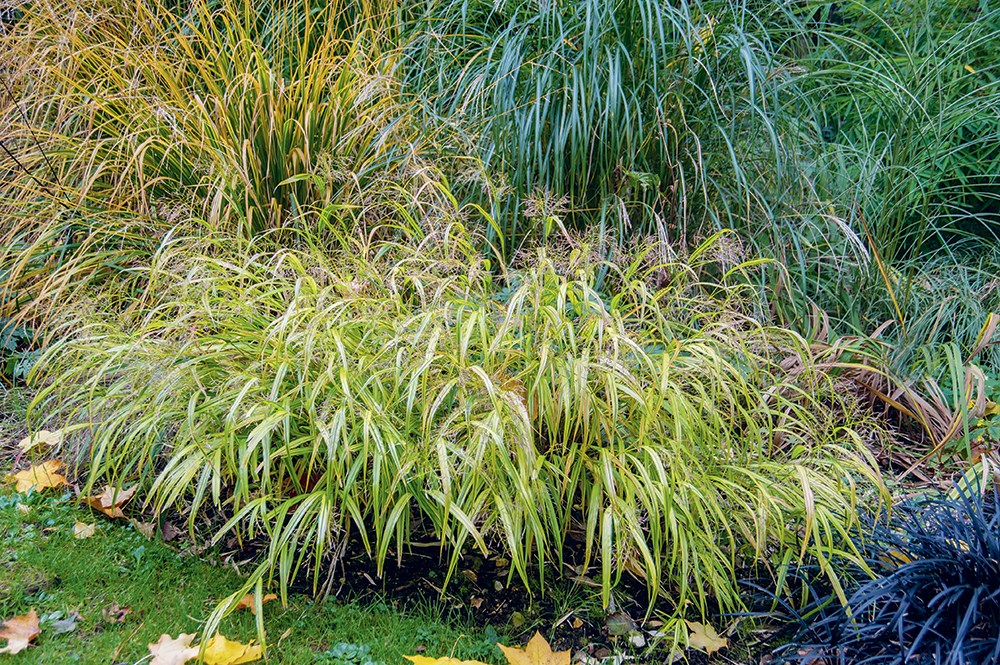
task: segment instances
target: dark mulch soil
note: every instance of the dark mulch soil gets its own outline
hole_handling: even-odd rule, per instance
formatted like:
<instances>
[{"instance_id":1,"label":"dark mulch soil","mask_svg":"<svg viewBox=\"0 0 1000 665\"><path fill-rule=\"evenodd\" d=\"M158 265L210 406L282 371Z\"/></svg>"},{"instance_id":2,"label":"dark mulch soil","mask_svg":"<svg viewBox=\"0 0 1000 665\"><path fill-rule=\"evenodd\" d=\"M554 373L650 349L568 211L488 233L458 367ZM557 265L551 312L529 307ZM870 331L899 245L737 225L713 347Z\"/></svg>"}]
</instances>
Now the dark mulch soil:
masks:
<instances>
[{"instance_id":1,"label":"dark mulch soil","mask_svg":"<svg viewBox=\"0 0 1000 665\"><path fill-rule=\"evenodd\" d=\"M444 585L448 563L437 542L412 547L399 566L391 550L382 575L359 542L350 542L346 556L338 562L329 591L331 599L389 604L400 609L438 604L443 615L455 615L508 637L510 644L525 644L538 629L556 651L570 650L578 660L586 662L585 656L615 665L671 662L670 646L650 635L660 624L654 615L644 624L648 595L644 584L625 579L614 592L617 614L609 615L601 606L600 587L586 575L578 576L567 566L565 576L558 578L547 572L544 593L539 591L538 569L531 570L530 591L503 558L484 557L479 551L465 552L452 579ZM730 647L710 656L691 648L683 654L692 665L745 663L751 665L768 662L769 645L753 638L754 633L732 631ZM632 622L647 642L640 649L630 644L627 636L613 634L621 623ZM252 557L257 544L219 554L223 557ZM572 565L583 561L583 545L566 552L566 563ZM734 624L734 618L718 617L712 623L720 630ZM312 594L311 577L294 589L303 593ZM611 660L617 653L626 656L626 661Z\"/></svg>"}]
</instances>

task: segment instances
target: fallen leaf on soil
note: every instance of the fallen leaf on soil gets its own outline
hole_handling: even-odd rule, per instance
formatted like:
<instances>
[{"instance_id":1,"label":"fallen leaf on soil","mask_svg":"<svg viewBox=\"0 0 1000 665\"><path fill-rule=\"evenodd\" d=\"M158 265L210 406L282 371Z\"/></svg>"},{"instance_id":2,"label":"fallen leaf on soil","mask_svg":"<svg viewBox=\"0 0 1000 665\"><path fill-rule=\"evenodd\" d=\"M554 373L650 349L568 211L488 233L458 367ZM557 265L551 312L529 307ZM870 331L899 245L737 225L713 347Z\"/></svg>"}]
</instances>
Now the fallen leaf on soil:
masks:
<instances>
[{"instance_id":1,"label":"fallen leaf on soil","mask_svg":"<svg viewBox=\"0 0 1000 665\"><path fill-rule=\"evenodd\" d=\"M477 609L481 607L484 599L482 598L474 597L470 599L470 605L473 609Z\"/></svg>"},{"instance_id":2,"label":"fallen leaf on soil","mask_svg":"<svg viewBox=\"0 0 1000 665\"><path fill-rule=\"evenodd\" d=\"M73 530L74 538L79 539L83 539L88 538L94 535L96 527L96 524L88 524L78 521L76 521Z\"/></svg>"},{"instance_id":3,"label":"fallen leaf on soil","mask_svg":"<svg viewBox=\"0 0 1000 665\"><path fill-rule=\"evenodd\" d=\"M605 625L607 630L608 635L615 636L623 636L637 630L636 624L626 615L620 612L616 612L609 615L606 619Z\"/></svg>"},{"instance_id":4,"label":"fallen leaf on soil","mask_svg":"<svg viewBox=\"0 0 1000 665\"><path fill-rule=\"evenodd\" d=\"M248 594L239 600L233 610L249 608L254 615L256 612L254 601L254 594ZM263 596L261 600L262 605L268 601L277 599L277 595L272 593Z\"/></svg>"},{"instance_id":5,"label":"fallen leaf on soil","mask_svg":"<svg viewBox=\"0 0 1000 665\"><path fill-rule=\"evenodd\" d=\"M147 523L136 520L131 520L131 524L144 536L148 539L152 539L155 532L155 523L151 522Z\"/></svg>"},{"instance_id":6,"label":"fallen leaf on soil","mask_svg":"<svg viewBox=\"0 0 1000 665\"><path fill-rule=\"evenodd\" d=\"M176 527L169 521L165 521L162 525L161 530L161 534L163 542L169 542L184 532Z\"/></svg>"},{"instance_id":7,"label":"fallen leaf on soil","mask_svg":"<svg viewBox=\"0 0 1000 665\"><path fill-rule=\"evenodd\" d=\"M127 490L114 488L108 485L101 494L92 496L86 498L86 502L95 509L113 518L124 518L125 516L120 507L130 499L136 490L137 485Z\"/></svg>"},{"instance_id":8,"label":"fallen leaf on soil","mask_svg":"<svg viewBox=\"0 0 1000 665\"><path fill-rule=\"evenodd\" d=\"M182 665L189 660L198 656L199 651L198 647L189 647L190 643L197 636L193 634L182 634L175 639L170 638L169 634L163 634L157 643L148 644L149 649L154 658L149 665Z\"/></svg>"},{"instance_id":9,"label":"fallen leaf on soil","mask_svg":"<svg viewBox=\"0 0 1000 665\"><path fill-rule=\"evenodd\" d=\"M262 658L263 650L262 645L252 643L247 645L228 640L219 633L205 644L204 659L205 665L238 665Z\"/></svg>"},{"instance_id":10,"label":"fallen leaf on soil","mask_svg":"<svg viewBox=\"0 0 1000 665\"><path fill-rule=\"evenodd\" d=\"M50 460L39 465L33 466L28 469L6 477L7 481L16 481L16 491L24 494L34 486L38 491L48 487L56 487L67 484L67 479L57 472L64 466L63 462L56 460Z\"/></svg>"},{"instance_id":11,"label":"fallen leaf on soil","mask_svg":"<svg viewBox=\"0 0 1000 665\"><path fill-rule=\"evenodd\" d=\"M102 617L106 623L124 623L126 616L132 612L131 607L122 607L118 604L114 602L101 610ZM162 642L163 637L169 637L165 635L160 638Z\"/></svg>"},{"instance_id":12,"label":"fallen leaf on soil","mask_svg":"<svg viewBox=\"0 0 1000 665\"><path fill-rule=\"evenodd\" d=\"M41 430L26 437L19 442L18 446L22 451L27 452L37 446L42 446L53 447L61 444L63 439L63 430L60 429L53 432L46 430Z\"/></svg>"},{"instance_id":13,"label":"fallen leaf on soil","mask_svg":"<svg viewBox=\"0 0 1000 665\"><path fill-rule=\"evenodd\" d=\"M16 616L5 622L0 633L0 639L7 639L7 645L0 649L0 653L16 654L26 648L31 640L40 633L39 620L36 612L33 608L27 615Z\"/></svg>"},{"instance_id":14,"label":"fallen leaf on soil","mask_svg":"<svg viewBox=\"0 0 1000 665\"><path fill-rule=\"evenodd\" d=\"M710 625L706 625L696 622L684 621L689 628L688 642L691 647L703 650L710 655L719 649L727 647L728 640L719 636L715 629Z\"/></svg>"},{"instance_id":15,"label":"fallen leaf on soil","mask_svg":"<svg viewBox=\"0 0 1000 665\"><path fill-rule=\"evenodd\" d=\"M508 647L498 644L511 665L569 665L571 660L570 651L553 652L548 642L537 631L523 650L513 647Z\"/></svg>"},{"instance_id":16,"label":"fallen leaf on soil","mask_svg":"<svg viewBox=\"0 0 1000 665\"><path fill-rule=\"evenodd\" d=\"M417 655L419 656L403 656L414 663L414 665L485 665L479 661L463 661L450 657L431 658Z\"/></svg>"}]
</instances>

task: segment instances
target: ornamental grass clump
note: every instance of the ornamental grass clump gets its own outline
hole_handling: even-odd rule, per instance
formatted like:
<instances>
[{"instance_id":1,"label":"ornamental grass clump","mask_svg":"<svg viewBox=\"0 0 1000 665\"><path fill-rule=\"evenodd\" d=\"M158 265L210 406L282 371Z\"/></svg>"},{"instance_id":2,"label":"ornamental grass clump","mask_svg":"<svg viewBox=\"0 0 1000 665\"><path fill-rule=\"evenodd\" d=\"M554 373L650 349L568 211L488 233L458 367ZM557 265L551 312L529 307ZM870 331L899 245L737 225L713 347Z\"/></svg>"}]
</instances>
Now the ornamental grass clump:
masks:
<instances>
[{"instance_id":1,"label":"ornamental grass clump","mask_svg":"<svg viewBox=\"0 0 1000 665\"><path fill-rule=\"evenodd\" d=\"M1000 657L1000 516L997 490L983 496L967 487L944 495L898 505L888 518L883 514L867 521L867 557L879 576L856 586L844 607L825 599L814 600L811 606L816 611L802 623L798 638L778 652L784 662L807 662L818 657L832 663L901 665L905 663L953 665L997 662Z\"/></svg>"},{"instance_id":2,"label":"ornamental grass clump","mask_svg":"<svg viewBox=\"0 0 1000 665\"><path fill-rule=\"evenodd\" d=\"M130 3L102 0L75 4L72 10L45 2L27 4L17 30L3 40L11 50L10 85L16 88L17 102L2 111L7 130L5 146L18 161L3 174L6 222L0 236L0 302L22 318L43 319L76 288L100 280L130 281L171 232L187 235L222 233L245 239L305 227L318 233L354 231L357 211L377 197L388 210L398 189L407 189L421 169L419 140L410 126L389 70L393 65L372 22L345 23L343 11L361 11L352 3L284 3L261 13L247 3L194 1L184 13L153 0ZM146 291L142 281L132 283L133 296Z\"/></svg>"},{"instance_id":3,"label":"ornamental grass clump","mask_svg":"<svg viewBox=\"0 0 1000 665\"><path fill-rule=\"evenodd\" d=\"M921 360L915 353L929 334L930 348L952 340L970 346L986 314L997 309L995 253L1000 205L1000 119L999 39L1000 9L974 1L885 3L862 1L821 10L796 4L783 5L769 31L773 40L786 28L800 75L795 80L799 95L786 97L780 116L800 118L799 145L814 199L824 201L813 224L805 214L778 214L759 236L758 251L787 265L789 282L776 275L776 307L789 309L782 320L794 328L815 303L844 330L864 335L893 318L901 324L886 333L902 353L893 369L905 375ZM984 353L996 364L995 349Z\"/></svg>"},{"instance_id":4,"label":"ornamental grass clump","mask_svg":"<svg viewBox=\"0 0 1000 665\"><path fill-rule=\"evenodd\" d=\"M597 570L605 598L625 573L645 581L657 602L705 614L711 597L725 610L741 606L732 571L746 559L858 557L840 544L862 493L877 501L884 498L877 468L854 428L865 425L826 381L790 381L781 370L772 343L786 333L765 329L716 300L717 315L708 314L705 291L689 281L657 293L646 286L648 276L615 266L622 291L607 299L593 289L591 275L570 279L557 273L540 249L534 267L496 276L478 251L480 241L455 222L427 237L381 246L368 261L359 254L286 251L191 256L180 241L162 251L147 277L157 285L158 303L144 311L99 318L77 315L40 363L35 378L42 386L34 412L91 423L92 436L77 443L88 485L138 481L154 510L181 509L194 523L217 508L230 518L214 535L267 536L267 547L246 589L276 577L283 589L307 570L317 586L353 533L378 564L407 556L410 541L440 539L451 576L466 546L509 557L513 576L544 578L567 563ZM587 543L584 560L565 561L564 545L572 532ZM663 315L685 299L694 313L686 320Z\"/></svg>"},{"instance_id":5,"label":"ornamental grass clump","mask_svg":"<svg viewBox=\"0 0 1000 665\"><path fill-rule=\"evenodd\" d=\"M746 224L750 218L778 218L770 202L786 198L786 188L798 184L789 149L796 140L780 107L799 72L781 57L763 25L744 3L572 0L551 2L435 0L406 8L402 13L404 36L399 75L426 114L428 124L463 127L471 153L503 177L503 187L509 195L497 203L490 240L510 254L525 237L548 236L551 231L530 211L538 190L568 204L567 222L582 228L593 223L618 230L617 234L667 232L685 242L698 234Z\"/></svg>"}]
</instances>

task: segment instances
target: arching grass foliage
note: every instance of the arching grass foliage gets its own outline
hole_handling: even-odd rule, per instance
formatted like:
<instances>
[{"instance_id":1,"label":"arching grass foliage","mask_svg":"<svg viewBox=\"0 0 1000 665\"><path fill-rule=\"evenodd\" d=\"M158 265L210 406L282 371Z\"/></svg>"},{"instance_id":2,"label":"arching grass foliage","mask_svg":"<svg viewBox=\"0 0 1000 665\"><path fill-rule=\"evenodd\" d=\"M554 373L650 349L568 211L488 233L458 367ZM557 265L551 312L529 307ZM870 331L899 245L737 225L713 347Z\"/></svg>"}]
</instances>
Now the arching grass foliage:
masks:
<instances>
[{"instance_id":1,"label":"arching grass foliage","mask_svg":"<svg viewBox=\"0 0 1000 665\"><path fill-rule=\"evenodd\" d=\"M16 161L2 173L6 220L0 235L0 306L21 317L43 319L79 286L104 279L128 280L134 268L145 265L171 228L185 233L222 233L245 239L305 226L316 232L355 230L357 209L377 198L389 208L395 188L406 187L417 170L420 145L387 70L392 62L372 46L382 44L386 8L348 3L287 3L261 8L245 2L192 2L184 11L152 0L133 3L77 3L72 10L43 1L27 5L18 29L4 40L12 64L8 80L20 99L4 109L5 145ZM138 294L145 286L132 283Z\"/></svg>"},{"instance_id":2,"label":"arching grass foliage","mask_svg":"<svg viewBox=\"0 0 1000 665\"><path fill-rule=\"evenodd\" d=\"M372 259L290 251L191 256L179 242L163 250L147 275L161 296L143 313L73 319L43 360L36 377L43 387L34 413L93 423L77 450L91 484L140 481L155 509L180 508L194 521L212 505L232 518L216 533L267 534L270 545L246 588L276 576L283 590L299 572L310 570L316 584L351 532L381 565L389 556L406 557L410 540L428 533L441 540L453 573L463 546L504 553L526 583L536 562L539 579L562 569L564 544L570 531L585 536L588 566L596 566L605 598L624 573L643 578L659 601L683 610L691 600L702 614L712 596L724 610L740 607L733 570L745 560L759 558L779 566L808 553L822 562L854 553L840 544L861 492L879 501L880 476L855 426L862 423L852 398L822 371L785 374L778 362L804 341L786 333L762 328L726 304L739 293L716 285L713 298L687 278L655 294L640 261L613 267L623 287L613 298L595 292L586 271L571 279L557 272L540 249L536 265L496 280L463 227L453 223L409 244L384 244Z\"/></svg>"},{"instance_id":3,"label":"arching grass foliage","mask_svg":"<svg viewBox=\"0 0 1000 665\"><path fill-rule=\"evenodd\" d=\"M545 2L436 0L407 8L403 15L406 35L399 72L406 89L419 100L431 123L460 128L468 150L488 166L490 186L510 194L498 201L494 242L510 252L523 238L548 234L530 201L544 194L565 202L567 224L598 224L619 234L659 232L683 243L701 231L742 226L750 217L767 216L787 185L782 163L788 158L788 122L774 114L782 86L799 73L779 57L761 21L745 3L571 0Z\"/></svg>"}]
</instances>

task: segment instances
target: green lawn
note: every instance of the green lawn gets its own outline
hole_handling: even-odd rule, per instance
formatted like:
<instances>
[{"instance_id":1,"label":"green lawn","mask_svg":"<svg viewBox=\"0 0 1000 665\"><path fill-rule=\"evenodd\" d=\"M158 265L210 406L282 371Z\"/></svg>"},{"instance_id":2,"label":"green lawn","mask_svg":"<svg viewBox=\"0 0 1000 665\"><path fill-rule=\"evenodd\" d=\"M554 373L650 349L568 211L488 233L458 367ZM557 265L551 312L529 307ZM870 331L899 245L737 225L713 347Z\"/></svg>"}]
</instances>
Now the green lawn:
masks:
<instances>
[{"instance_id":1,"label":"green lawn","mask_svg":"<svg viewBox=\"0 0 1000 665\"><path fill-rule=\"evenodd\" d=\"M240 575L210 550L194 556L191 546L174 547L144 536L126 520L114 521L76 506L72 493L49 490L43 493L18 494L7 488L0 495L0 539L3 566L0 570L0 613L5 619L35 610L41 619L41 633L27 650L17 655L20 663L132 663L148 655L147 643L156 642L162 634L198 633L215 604L241 585ZM495 647L496 631L482 631L441 618L448 609L429 603L404 613L383 602L345 603L333 598L320 605L304 595L292 594L287 607L273 601L263 607L271 662L297 664L350 663L352 654L360 657L368 646L366 658L391 664L405 663L401 656L412 652L497 662L503 661ZM229 639L248 643L255 637L254 617L249 610L240 610L224 620L221 633ZM94 536L76 540L72 532L76 521L97 524ZM358 651L337 646L344 643L363 647ZM72 630L66 631L74 617L79 617Z\"/></svg>"},{"instance_id":2,"label":"green lawn","mask_svg":"<svg viewBox=\"0 0 1000 665\"><path fill-rule=\"evenodd\" d=\"M189 541L186 532L168 545L157 538L148 539L127 519L112 520L78 503L72 490L61 488L20 494L7 482L0 490L0 618L7 619L35 610L40 618L41 633L28 649L16 655L18 663L132 663L150 655L147 644L156 642L162 634L198 633L215 605L244 581L218 547L200 550ZM491 626L483 631L457 619L449 605L432 600L401 610L371 594L363 604L331 597L320 605L304 594L290 594L287 608L272 600L263 607L269 663L361 665L364 659L394 665L405 663L404 654L448 655L492 663L504 662L495 644L500 637ZM30 396L25 390L0 390L0 444L5 475L17 451L16 443L26 432L22 419ZM249 610L241 610L224 619L221 632L228 638L249 644L255 637L254 617ZM96 524L95 535L78 540L73 533L75 523Z\"/></svg>"}]
</instances>

